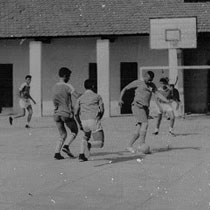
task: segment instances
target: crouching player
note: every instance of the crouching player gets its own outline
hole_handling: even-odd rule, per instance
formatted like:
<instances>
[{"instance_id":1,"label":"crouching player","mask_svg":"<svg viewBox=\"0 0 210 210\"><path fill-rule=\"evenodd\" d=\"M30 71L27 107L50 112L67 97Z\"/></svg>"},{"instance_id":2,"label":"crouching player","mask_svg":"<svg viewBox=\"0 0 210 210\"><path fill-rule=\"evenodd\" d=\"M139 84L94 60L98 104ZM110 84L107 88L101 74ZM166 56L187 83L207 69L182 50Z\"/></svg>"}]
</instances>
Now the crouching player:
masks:
<instances>
[{"instance_id":1,"label":"crouching player","mask_svg":"<svg viewBox=\"0 0 210 210\"><path fill-rule=\"evenodd\" d=\"M87 79L84 83L85 91L82 96L80 96L76 103L75 108L75 116L77 120L81 130L83 130L84 134L83 138L81 142L79 158L80 163L81 162L89 160L86 154L87 150L89 154L91 148L102 148L104 145L104 132L101 123L101 118L103 117L104 111L104 106L103 101L100 95L97 94L93 91L95 87L94 82L93 80ZM91 137L92 134L92 136L94 141L90 142L89 141Z\"/></svg>"}]
</instances>

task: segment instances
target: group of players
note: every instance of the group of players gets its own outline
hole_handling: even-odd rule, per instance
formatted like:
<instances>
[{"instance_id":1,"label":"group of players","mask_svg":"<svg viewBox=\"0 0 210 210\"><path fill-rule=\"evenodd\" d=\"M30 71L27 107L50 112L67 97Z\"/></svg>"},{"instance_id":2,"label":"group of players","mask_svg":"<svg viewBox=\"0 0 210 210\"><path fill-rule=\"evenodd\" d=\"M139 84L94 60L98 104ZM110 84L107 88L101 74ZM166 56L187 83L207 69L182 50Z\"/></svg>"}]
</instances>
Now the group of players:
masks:
<instances>
[{"instance_id":1,"label":"group of players","mask_svg":"<svg viewBox=\"0 0 210 210\"><path fill-rule=\"evenodd\" d=\"M95 82L89 79L85 80L84 84L85 92L82 94L78 93L75 89L69 82L72 71L64 66L58 70L59 80L54 86L52 90L53 95L54 113L54 120L59 132L59 139L56 144L54 158L58 160L64 159L61 153L62 152L66 153L69 157L74 158L74 156L70 150L70 146L78 134L78 125L84 134L80 145L79 162L87 161L90 153L91 148L102 148L104 145L104 132L101 124L101 120L105 111L103 101L101 96L95 92ZM154 74L151 70L144 74L143 80L136 80L127 85L121 92L119 100L119 105L122 106L124 93L129 89L135 88L135 96L132 105L132 111L136 121L136 128L130 140L127 150L132 153L139 152L137 153L146 154L150 153L150 148L145 141L148 127L149 109L150 101L153 93L158 109L158 117L154 135L158 135L159 129L163 114L166 113L170 121L169 134L175 136L173 129L175 120L174 111L178 109L179 101L180 103L178 90L173 87L175 86L170 86L167 78L160 78L160 86L159 90L153 82ZM14 119L25 116L25 109L28 113L26 128L30 128L29 122L30 123L33 111L30 101L31 100L36 103L30 94L30 85L32 77L27 75L24 82L19 89L20 102L20 106L22 109L22 114L9 117L9 122L12 126ZM77 99L74 108L72 102L72 95ZM139 139L137 150L132 145ZM69 128L71 132L67 139L67 128ZM93 141L89 141L92 135Z\"/></svg>"}]
</instances>

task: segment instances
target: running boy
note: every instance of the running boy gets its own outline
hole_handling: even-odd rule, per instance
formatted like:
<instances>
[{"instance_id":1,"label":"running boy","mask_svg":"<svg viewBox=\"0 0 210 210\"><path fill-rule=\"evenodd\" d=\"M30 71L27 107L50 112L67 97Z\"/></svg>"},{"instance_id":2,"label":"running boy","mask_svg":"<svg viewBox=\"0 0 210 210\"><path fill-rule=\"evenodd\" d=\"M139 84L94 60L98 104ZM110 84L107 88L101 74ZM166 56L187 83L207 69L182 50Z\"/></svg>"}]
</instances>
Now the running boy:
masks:
<instances>
[{"instance_id":1,"label":"running boy","mask_svg":"<svg viewBox=\"0 0 210 210\"><path fill-rule=\"evenodd\" d=\"M56 145L54 158L59 160L65 158L60 154L61 150L66 153L69 157L74 157L71 152L69 148L70 145L76 137L78 130L77 124L74 118L73 107L71 97L72 94L75 98L77 98L81 95L75 91L74 87L70 84L67 82L70 80L71 72L72 71L65 67L62 67L59 71L59 73L60 81L54 85L53 90L53 103L55 107L54 114L54 120L58 129L60 136L59 140ZM69 140L64 144L65 141L67 137L67 132L65 126L69 128L71 132Z\"/></svg>"},{"instance_id":2,"label":"running boy","mask_svg":"<svg viewBox=\"0 0 210 210\"><path fill-rule=\"evenodd\" d=\"M168 115L170 121L169 134L172 134L170 135L175 136L174 132L173 134L173 129L175 121L174 111L172 107L171 103L165 103L167 102L160 100L162 99L156 99L156 103L158 108L158 116L155 131L153 134L156 135L158 135L161 122L162 118L162 115L165 113L167 113L167 117ZM166 78L161 78L159 82L160 84L160 88L158 89L161 94L166 98L169 100L172 100L172 92L170 87Z\"/></svg>"},{"instance_id":3,"label":"running boy","mask_svg":"<svg viewBox=\"0 0 210 210\"><path fill-rule=\"evenodd\" d=\"M144 75L143 81L139 80L136 80L132 82L122 89L120 97L119 102L120 107L123 103L122 99L126 90L133 88L135 88L135 96L132 105L132 111L134 116L136 120L136 128L133 135L127 148L128 152L135 153L133 146L133 145L139 137L140 138L140 142L138 148L138 152L146 154L150 153L150 149L148 145L145 142L145 141L148 125L149 107L152 94L153 92L155 96L156 97L161 98L163 101L168 102L168 100L159 93L154 83L152 83L154 77L154 73L151 71L147 71Z\"/></svg>"},{"instance_id":4,"label":"running boy","mask_svg":"<svg viewBox=\"0 0 210 210\"><path fill-rule=\"evenodd\" d=\"M102 148L104 145L104 133L103 129L101 125L101 118L103 117L104 111L104 105L101 96L95 93L94 92L95 86L93 81L89 79L84 81L84 86L86 90L82 96L78 99L76 104L75 107L75 116L80 126L81 130L85 131L84 132L84 135L81 144L80 152L79 157L79 161L86 161L88 160L86 156L85 155L85 150L90 151L90 148ZM93 138L94 142L88 142L91 136L91 133Z\"/></svg>"},{"instance_id":5,"label":"running boy","mask_svg":"<svg viewBox=\"0 0 210 210\"><path fill-rule=\"evenodd\" d=\"M31 120L33 112L32 106L30 100L32 100L34 104L36 104L35 100L31 97L30 92L30 85L32 77L31 75L26 75L25 78L25 82L20 86L19 91L19 95L20 99L19 101L19 105L22 111L22 113L12 117L11 115L9 118L9 122L11 126L13 124L13 120L18 118L23 117L25 116L26 110L28 111L27 122L25 126L26 128L30 128L30 126L29 124Z\"/></svg>"}]
</instances>

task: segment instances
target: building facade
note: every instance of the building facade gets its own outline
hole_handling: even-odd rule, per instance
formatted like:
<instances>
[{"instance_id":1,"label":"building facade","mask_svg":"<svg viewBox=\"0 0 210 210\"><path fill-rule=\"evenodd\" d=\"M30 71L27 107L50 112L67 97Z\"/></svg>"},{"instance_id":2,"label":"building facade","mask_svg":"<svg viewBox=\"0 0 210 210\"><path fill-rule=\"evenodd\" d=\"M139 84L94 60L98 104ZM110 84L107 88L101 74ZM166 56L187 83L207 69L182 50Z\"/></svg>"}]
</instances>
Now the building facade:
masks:
<instances>
[{"instance_id":1,"label":"building facade","mask_svg":"<svg viewBox=\"0 0 210 210\"><path fill-rule=\"evenodd\" d=\"M19 111L17 90L23 81L26 74L32 74L31 94L37 102L34 111L36 116L45 116L52 115L53 111L51 96L51 89L58 79L57 71L64 66L70 68L72 72L71 83L80 93L84 91L83 83L85 79L92 78L97 80L98 93L102 95L105 105L105 117L116 116L131 113L130 106L133 92L127 93L125 107L119 108L118 101L121 89L130 82L140 77L139 69L143 66L169 66L168 50L152 50L150 47L149 18L160 17L180 17L196 16L198 20L197 26L198 34L197 38L198 44L196 49L180 49L178 55L178 64L183 65L210 65L210 47L209 43L210 21L205 17L210 9L210 2L187 3L182 0L165 0L117 1L105 1L99 4L98 1L85 1L72 5L66 0L62 0L63 6L57 1L52 2L48 1L36 1L11 0L2 2L5 17L0 21L0 79L1 103L3 107L11 107L15 113ZM180 79L183 84L185 103L185 111L192 113L207 113L210 107L209 86L209 70L198 70L184 72ZM167 70L155 71L156 78L155 83L161 77L170 74ZM33 13L29 10L33 7Z\"/></svg>"}]
</instances>

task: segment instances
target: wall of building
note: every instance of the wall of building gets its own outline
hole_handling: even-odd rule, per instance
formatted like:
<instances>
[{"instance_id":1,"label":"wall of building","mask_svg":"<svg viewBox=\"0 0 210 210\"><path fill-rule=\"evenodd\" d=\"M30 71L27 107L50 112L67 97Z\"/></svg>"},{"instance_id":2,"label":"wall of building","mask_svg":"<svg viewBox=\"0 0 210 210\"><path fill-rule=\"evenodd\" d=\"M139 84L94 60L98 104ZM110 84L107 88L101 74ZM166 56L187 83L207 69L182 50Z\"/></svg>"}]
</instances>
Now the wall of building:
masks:
<instances>
[{"instance_id":1,"label":"wall of building","mask_svg":"<svg viewBox=\"0 0 210 210\"><path fill-rule=\"evenodd\" d=\"M110 93L111 103L110 101L111 110L111 114L114 116L120 114L120 109L118 106L118 101L120 93L120 62L137 62L138 66L138 70L143 66L163 66L168 65L168 54L167 50L150 50L149 36L132 36L130 37L118 37L113 44L111 42L110 53ZM156 78L155 82L159 81ZM158 73L155 72L157 77Z\"/></svg>"},{"instance_id":2,"label":"wall of building","mask_svg":"<svg viewBox=\"0 0 210 210\"><path fill-rule=\"evenodd\" d=\"M28 40L27 40L21 39L23 40L1 40L0 43L0 64L12 64L13 66L13 109L14 113L18 113L20 109L18 103L19 105L18 90L19 86L24 82L25 75L28 74L29 70L29 63L28 44Z\"/></svg>"},{"instance_id":3,"label":"wall of building","mask_svg":"<svg viewBox=\"0 0 210 210\"><path fill-rule=\"evenodd\" d=\"M50 44L42 43L42 92L43 114L46 115L52 115L53 111L52 98L52 93L51 91L53 86L58 80L58 75L57 75L59 68L64 66L69 67L72 71L71 82L76 89L80 92L84 92L83 83L88 76L89 63L96 63L96 42L97 38L59 38L55 39L52 39ZM151 50L149 46L149 36L124 36L116 38L115 41L110 43L110 103L111 113L113 116L121 114L117 104L120 93L120 62L138 62L138 69L142 66L157 66L168 65L168 55L167 51ZM16 40L10 41L0 41L0 63L9 63L13 64L13 84L14 112L19 111L17 92L20 85L24 80L25 75L29 72L29 40ZM32 89L33 87L33 82L37 81L32 81Z\"/></svg>"},{"instance_id":4,"label":"wall of building","mask_svg":"<svg viewBox=\"0 0 210 210\"><path fill-rule=\"evenodd\" d=\"M51 115L53 110L52 101L52 93L51 91L53 86L58 80L58 72L59 68L63 67L67 67L71 69L72 73L70 81L77 91L82 92L84 91L83 83L86 78L87 80L88 76L89 63L96 63L96 38L66 38L64 39L52 39L50 44L43 44L42 49L42 82L43 86L42 90L43 104L43 115ZM75 102L74 98L72 102Z\"/></svg>"}]
</instances>

